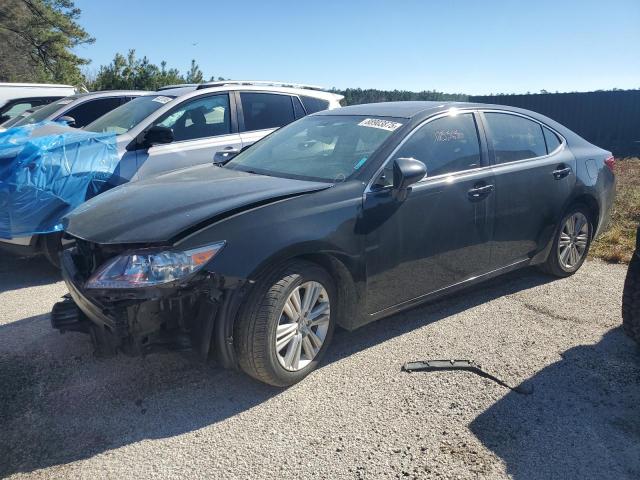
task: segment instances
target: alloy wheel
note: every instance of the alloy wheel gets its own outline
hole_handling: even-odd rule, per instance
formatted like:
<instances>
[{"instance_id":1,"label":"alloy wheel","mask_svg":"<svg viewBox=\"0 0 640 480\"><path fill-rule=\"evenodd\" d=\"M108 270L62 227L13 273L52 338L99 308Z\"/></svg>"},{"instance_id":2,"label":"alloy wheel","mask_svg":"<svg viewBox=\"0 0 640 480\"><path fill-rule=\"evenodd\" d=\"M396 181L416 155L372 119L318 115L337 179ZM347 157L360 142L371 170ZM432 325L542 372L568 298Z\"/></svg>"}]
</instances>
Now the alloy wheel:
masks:
<instances>
[{"instance_id":1,"label":"alloy wheel","mask_svg":"<svg viewBox=\"0 0 640 480\"><path fill-rule=\"evenodd\" d=\"M584 256L588 245L589 227L587 218L582 212L576 212L569 216L561 229L558 245L558 255L561 266L567 270L572 270L580 263Z\"/></svg>"},{"instance_id":2,"label":"alloy wheel","mask_svg":"<svg viewBox=\"0 0 640 480\"><path fill-rule=\"evenodd\" d=\"M319 282L309 281L298 286L291 292L286 301L280 316L276 331L275 345L276 355L281 366L288 371L297 371L306 367L317 355L324 343L328 331L330 319L330 302L326 290Z\"/></svg>"}]
</instances>

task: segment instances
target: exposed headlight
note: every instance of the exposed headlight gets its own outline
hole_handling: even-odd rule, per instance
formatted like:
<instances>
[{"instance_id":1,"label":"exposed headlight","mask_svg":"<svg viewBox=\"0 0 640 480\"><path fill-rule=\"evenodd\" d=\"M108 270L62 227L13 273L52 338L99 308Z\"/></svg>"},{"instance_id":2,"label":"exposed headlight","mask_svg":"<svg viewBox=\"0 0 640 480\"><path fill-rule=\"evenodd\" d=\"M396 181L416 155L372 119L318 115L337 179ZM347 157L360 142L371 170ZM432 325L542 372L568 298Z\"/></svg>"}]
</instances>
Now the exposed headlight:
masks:
<instances>
[{"instance_id":1,"label":"exposed headlight","mask_svg":"<svg viewBox=\"0 0 640 480\"><path fill-rule=\"evenodd\" d=\"M211 245L185 251L149 249L120 255L108 261L95 272L86 283L85 288L113 289L120 288L131 288L151 286L172 282L188 276L198 271L222 249L226 242L222 241Z\"/></svg>"}]
</instances>

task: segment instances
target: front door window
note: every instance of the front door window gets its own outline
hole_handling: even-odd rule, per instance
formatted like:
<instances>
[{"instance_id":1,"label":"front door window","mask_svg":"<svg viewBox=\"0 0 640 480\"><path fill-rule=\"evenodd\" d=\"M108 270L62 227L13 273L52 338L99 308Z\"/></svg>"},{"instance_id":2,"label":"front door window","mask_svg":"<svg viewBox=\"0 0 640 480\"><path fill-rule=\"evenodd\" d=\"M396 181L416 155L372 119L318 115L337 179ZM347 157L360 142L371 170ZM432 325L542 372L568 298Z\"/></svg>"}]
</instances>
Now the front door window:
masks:
<instances>
[{"instance_id":1,"label":"front door window","mask_svg":"<svg viewBox=\"0 0 640 480\"><path fill-rule=\"evenodd\" d=\"M224 94L195 99L180 105L156 124L172 129L175 141L184 141L230 134L231 130L229 99L228 95Z\"/></svg>"}]
</instances>

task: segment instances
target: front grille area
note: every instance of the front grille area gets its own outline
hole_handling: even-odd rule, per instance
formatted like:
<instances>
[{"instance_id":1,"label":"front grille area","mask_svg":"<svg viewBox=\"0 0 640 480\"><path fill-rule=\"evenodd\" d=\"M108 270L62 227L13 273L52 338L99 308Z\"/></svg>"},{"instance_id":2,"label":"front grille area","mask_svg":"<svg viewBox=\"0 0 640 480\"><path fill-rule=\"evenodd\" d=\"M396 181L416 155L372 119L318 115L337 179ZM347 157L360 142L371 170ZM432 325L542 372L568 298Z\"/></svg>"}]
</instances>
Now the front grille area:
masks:
<instances>
[{"instance_id":1,"label":"front grille area","mask_svg":"<svg viewBox=\"0 0 640 480\"><path fill-rule=\"evenodd\" d=\"M93 243L78 239L75 243L76 249L72 254L73 260L78 273L82 280L87 280L92 273L98 268L102 261L99 249L97 245Z\"/></svg>"},{"instance_id":2,"label":"front grille area","mask_svg":"<svg viewBox=\"0 0 640 480\"><path fill-rule=\"evenodd\" d=\"M73 261L81 280L85 281L101 266L110 259L118 255L131 248L131 245L102 245L84 240L75 239L75 250L72 254Z\"/></svg>"},{"instance_id":3,"label":"front grille area","mask_svg":"<svg viewBox=\"0 0 640 480\"><path fill-rule=\"evenodd\" d=\"M89 331L99 351L119 351L132 355L136 355L158 348L186 349L196 347L202 350L201 339L207 339L204 328L213 308L217 308L217 302L212 301L211 290L215 289L215 298L222 297L211 278L205 276L190 280L189 284L177 284L158 287L119 289L86 289L84 285L91 276L109 260L122 253L150 247L138 244L105 245L74 238L74 245L64 252L63 273L73 299L91 323ZM65 317L59 323L61 327L68 328L75 325ZM208 352L209 340L204 340L206 347L204 351Z\"/></svg>"}]
</instances>

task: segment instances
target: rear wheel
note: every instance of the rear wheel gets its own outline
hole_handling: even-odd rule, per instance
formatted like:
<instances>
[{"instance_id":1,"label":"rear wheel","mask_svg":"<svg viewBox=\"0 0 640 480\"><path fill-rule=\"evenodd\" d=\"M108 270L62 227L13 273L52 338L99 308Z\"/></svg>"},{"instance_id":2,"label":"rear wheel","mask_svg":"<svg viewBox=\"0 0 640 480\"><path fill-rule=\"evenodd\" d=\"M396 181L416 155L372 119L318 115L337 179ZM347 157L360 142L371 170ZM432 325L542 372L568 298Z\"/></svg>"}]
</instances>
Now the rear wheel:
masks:
<instances>
[{"instance_id":1,"label":"rear wheel","mask_svg":"<svg viewBox=\"0 0 640 480\"><path fill-rule=\"evenodd\" d=\"M623 326L626 333L633 339L640 344L640 250L634 256L630 262L624 286L622 310Z\"/></svg>"},{"instance_id":2,"label":"rear wheel","mask_svg":"<svg viewBox=\"0 0 640 480\"><path fill-rule=\"evenodd\" d=\"M583 264L588 254L593 234L593 228L589 212L583 205L577 205L570 208L563 218L557 231L551 251L545 263L541 265L542 270L552 275L559 277L566 277L571 275L577 271Z\"/></svg>"},{"instance_id":3,"label":"rear wheel","mask_svg":"<svg viewBox=\"0 0 640 480\"><path fill-rule=\"evenodd\" d=\"M336 292L333 280L325 270L315 264L304 261L293 261L266 277L255 288L237 322L234 335L240 366L249 375L265 383L282 387L291 385L301 380L317 367L331 340L335 323L335 307Z\"/></svg>"}]
</instances>

